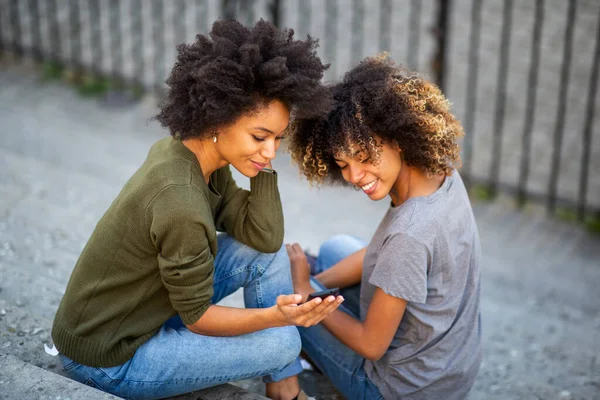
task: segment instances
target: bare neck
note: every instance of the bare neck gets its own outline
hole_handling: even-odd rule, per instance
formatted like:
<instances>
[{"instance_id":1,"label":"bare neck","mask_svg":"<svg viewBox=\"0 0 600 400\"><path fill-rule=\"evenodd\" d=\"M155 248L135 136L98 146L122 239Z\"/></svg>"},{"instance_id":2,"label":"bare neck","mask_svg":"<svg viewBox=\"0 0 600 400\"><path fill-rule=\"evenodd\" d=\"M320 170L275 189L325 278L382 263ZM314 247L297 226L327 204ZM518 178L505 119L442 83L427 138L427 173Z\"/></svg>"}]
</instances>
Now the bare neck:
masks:
<instances>
[{"instance_id":1,"label":"bare neck","mask_svg":"<svg viewBox=\"0 0 600 400\"><path fill-rule=\"evenodd\" d=\"M445 175L441 174L430 177L419 169L417 168L404 166L401 170L399 177L399 183L396 190L391 190L390 195L394 206L398 206L413 197L426 197L436 192L441 186L445 179Z\"/></svg>"},{"instance_id":2,"label":"bare neck","mask_svg":"<svg viewBox=\"0 0 600 400\"><path fill-rule=\"evenodd\" d=\"M190 138L182 141L183 145L191 151L196 156L201 168L205 182L208 183L211 174L218 169L228 164L228 162L222 158L217 148L216 143L209 139Z\"/></svg>"}]
</instances>

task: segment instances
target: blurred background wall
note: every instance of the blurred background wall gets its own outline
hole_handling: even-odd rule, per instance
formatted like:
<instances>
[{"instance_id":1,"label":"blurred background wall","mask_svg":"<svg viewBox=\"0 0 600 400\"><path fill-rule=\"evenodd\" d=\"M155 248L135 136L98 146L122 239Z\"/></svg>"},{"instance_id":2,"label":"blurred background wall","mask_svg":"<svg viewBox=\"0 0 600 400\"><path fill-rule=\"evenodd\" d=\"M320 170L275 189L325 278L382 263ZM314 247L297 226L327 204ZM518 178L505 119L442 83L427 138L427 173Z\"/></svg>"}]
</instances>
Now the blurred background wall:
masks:
<instances>
[{"instance_id":1,"label":"blurred background wall","mask_svg":"<svg viewBox=\"0 0 600 400\"><path fill-rule=\"evenodd\" d=\"M492 197L501 192L513 194L519 205L542 204L550 214L560 213L571 218L598 221L600 206L600 101L597 86L600 51L600 1L591 0L255 0L0 0L0 51L3 56L42 64L47 74L58 73L91 90L97 87L131 93L153 92L160 96L164 91L164 81L174 63L177 44L194 40L196 34L209 32L213 20L230 16L249 26L260 17L295 30L300 38L307 34L320 39L319 55L332 65L326 76L327 81L338 79L364 57L386 51L399 63L423 74L439 84L454 105L454 111L465 127L462 176L478 196Z\"/></svg>"}]
</instances>

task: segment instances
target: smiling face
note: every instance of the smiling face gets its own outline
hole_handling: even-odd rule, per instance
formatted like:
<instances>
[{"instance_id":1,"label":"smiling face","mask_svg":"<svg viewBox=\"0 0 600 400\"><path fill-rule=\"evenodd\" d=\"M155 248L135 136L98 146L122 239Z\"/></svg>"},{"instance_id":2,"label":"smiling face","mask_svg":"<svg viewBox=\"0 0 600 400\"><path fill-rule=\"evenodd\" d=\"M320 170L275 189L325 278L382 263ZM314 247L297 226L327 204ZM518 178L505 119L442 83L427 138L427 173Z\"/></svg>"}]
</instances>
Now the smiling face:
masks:
<instances>
[{"instance_id":1,"label":"smiling face","mask_svg":"<svg viewBox=\"0 0 600 400\"><path fill-rule=\"evenodd\" d=\"M335 157L336 163L340 168L343 178L348 182L359 188L372 200L380 200L390 195L394 204L398 193L400 193L402 162L399 147L383 143L378 158L375 162L366 156L364 152L355 152L350 148L349 154L339 154Z\"/></svg>"},{"instance_id":2,"label":"smiling face","mask_svg":"<svg viewBox=\"0 0 600 400\"><path fill-rule=\"evenodd\" d=\"M255 112L242 116L232 124L219 130L215 146L221 158L247 177L254 177L265 167L271 168L270 162L274 157L289 124L290 112L286 105L279 101L275 100L262 107Z\"/></svg>"}]
</instances>

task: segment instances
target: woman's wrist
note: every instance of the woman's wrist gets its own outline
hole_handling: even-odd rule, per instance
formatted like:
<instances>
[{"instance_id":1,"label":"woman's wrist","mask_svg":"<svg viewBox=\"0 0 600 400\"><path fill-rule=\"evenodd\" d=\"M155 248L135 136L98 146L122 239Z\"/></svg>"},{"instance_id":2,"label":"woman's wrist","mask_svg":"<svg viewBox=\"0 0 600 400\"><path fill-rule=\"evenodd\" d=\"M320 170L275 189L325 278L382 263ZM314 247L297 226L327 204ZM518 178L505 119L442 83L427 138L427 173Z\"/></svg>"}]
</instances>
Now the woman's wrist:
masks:
<instances>
[{"instance_id":1,"label":"woman's wrist","mask_svg":"<svg viewBox=\"0 0 600 400\"><path fill-rule=\"evenodd\" d=\"M264 309L267 314L267 319L269 327L281 327L289 325L285 320L283 315L280 311L278 305L275 305L268 308Z\"/></svg>"}]
</instances>

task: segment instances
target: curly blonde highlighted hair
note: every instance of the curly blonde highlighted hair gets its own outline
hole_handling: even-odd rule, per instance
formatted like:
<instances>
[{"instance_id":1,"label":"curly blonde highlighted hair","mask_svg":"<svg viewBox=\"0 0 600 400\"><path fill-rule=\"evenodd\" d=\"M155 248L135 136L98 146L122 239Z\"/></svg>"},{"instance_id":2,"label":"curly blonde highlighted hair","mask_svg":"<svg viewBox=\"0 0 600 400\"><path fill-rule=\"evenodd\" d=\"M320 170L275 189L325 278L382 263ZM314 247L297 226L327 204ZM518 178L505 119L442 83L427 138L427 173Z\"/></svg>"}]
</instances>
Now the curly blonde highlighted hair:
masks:
<instances>
[{"instance_id":1,"label":"curly blonde highlighted hair","mask_svg":"<svg viewBox=\"0 0 600 400\"><path fill-rule=\"evenodd\" d=\"M463 128L450 111L450 104L437 86L413 73L398 66L386 55L366 59L345 75L343 81L330 87L335 101L334 108L325 119L299 119L292 125L290 149L292 157L308 180L316 184L329 183L345 184L340 169L335 163L335 158L342 154L347 155L359 151L377 164L380 155L382 142L374 139L374 135L386 143L396 143L403 152L403 158L406 164L420 169L430 176L443 174L450 175L454 169L460 167L460 150L457 139L464 135Z\"/></svg>"}]
</instances>

